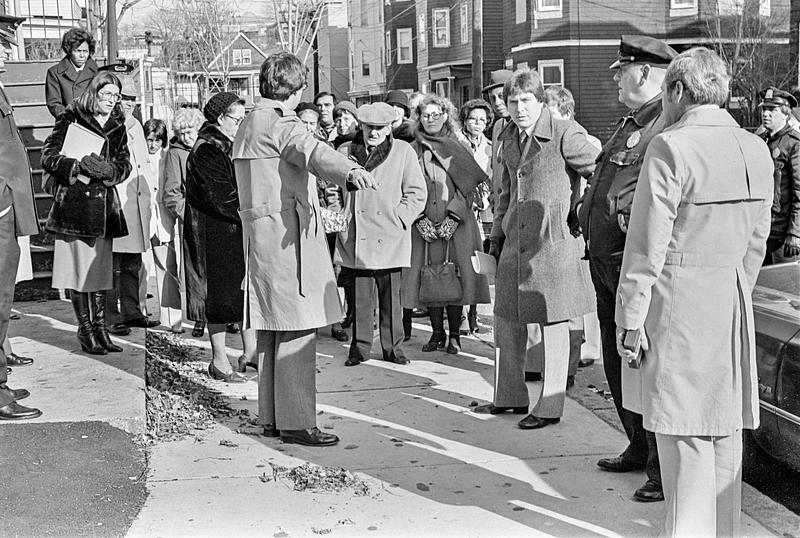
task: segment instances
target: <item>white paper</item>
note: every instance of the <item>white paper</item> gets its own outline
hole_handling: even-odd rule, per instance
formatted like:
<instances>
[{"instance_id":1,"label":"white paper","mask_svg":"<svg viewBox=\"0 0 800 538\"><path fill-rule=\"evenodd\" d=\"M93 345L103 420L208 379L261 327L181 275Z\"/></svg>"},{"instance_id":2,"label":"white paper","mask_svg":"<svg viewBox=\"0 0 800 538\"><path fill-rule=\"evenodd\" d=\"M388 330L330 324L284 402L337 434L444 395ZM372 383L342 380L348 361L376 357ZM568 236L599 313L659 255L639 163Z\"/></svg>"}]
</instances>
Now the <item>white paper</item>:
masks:
<instances>
[{"instance_id":1,"label":"white paper","mask_svg":"<svg viewBox=\"0 0 800 538\"><path fill-rule=\"evenodd\" d=\"M100 155L105 141L105 139L88 129L74 122L69 125L60 153L67 157L79 160L85 156L94 153ZM84 184L88 184L91 179L79 173L76 178Z\"/></svg>"},{"instance_id":2,"label":"white paper","mask_svg":"<svg viewBox=\"0 0 800 538\"><path fill-rule=\"evenodd\" d=\"M471 260L474 271L478 274L489 275L494 275L496 272L496 262L495 257L478 250L475 250L473 255L471 256Z\"/></svg>"}]
</instances>

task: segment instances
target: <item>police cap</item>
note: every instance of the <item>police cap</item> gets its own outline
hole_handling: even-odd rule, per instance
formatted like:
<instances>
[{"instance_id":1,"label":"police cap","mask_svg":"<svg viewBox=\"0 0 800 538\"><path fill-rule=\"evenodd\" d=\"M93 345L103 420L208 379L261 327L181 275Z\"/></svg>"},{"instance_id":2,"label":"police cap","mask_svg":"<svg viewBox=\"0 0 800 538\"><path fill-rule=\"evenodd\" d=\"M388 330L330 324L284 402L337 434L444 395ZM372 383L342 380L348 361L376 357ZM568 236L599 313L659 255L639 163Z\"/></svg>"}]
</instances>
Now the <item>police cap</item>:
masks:
<instances>
[{"instance_id":1,"label":"police cap","mask_svg":"<svg viewBox=\"0 0 800 538\"><path fill-rule=\"evenodd\" d=\"M497 87L503 86L508 79L513 75L512 71L505 69L491 71L489 84L483 88L482 92L487 92Z\"/></svg>"},{"instance_id":2,"label":"police cap","mask_svg":"<svg viewBox=\"0 0 800 538\"><path fill-rule=\"evenodd\" d=\"M623 65L631 63L645 63L653 65L667 65L679 54L671 46L660 40L648 36L640 35L623 35L621 37L617 60L613 64L609 66L609 69L615 69L619 68Z\"/></svg>"},{"instance_id":3,"label":"police cap","mask_svg":"<svg viewBox=\"0 0 800 538\"><path fill-rule=\"evenodd\" d=\"M760 92L761 100L758 106L761 107L773 107L786 106L790 108L794 108L798 106L797 100L791 93L778 89L774 87L770 87Z\"/></svg>"}]
</instances>

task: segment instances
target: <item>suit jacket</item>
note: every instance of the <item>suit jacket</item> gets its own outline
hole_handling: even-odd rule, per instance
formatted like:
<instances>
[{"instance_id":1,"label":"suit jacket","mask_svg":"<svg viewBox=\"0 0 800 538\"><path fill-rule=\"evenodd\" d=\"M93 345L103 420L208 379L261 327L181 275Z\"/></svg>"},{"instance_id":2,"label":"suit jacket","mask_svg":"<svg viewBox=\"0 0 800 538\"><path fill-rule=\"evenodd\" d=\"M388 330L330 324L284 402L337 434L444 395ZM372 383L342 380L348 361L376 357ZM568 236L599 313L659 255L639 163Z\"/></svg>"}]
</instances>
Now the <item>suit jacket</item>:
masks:
<instances>
[{"instance_id":1,"label":"suit jacket","mask_svg":"<svg viewBox=\"0 0 800 538\"><path fill-rule=\"evenodd\" d=\"M94 59L89 57L83 69L79 73L67 55L56 65L48 69L46 77L45 94L47 107L52 115L57 118L73 100L82 94L98 71L98 67Z\"/></svg>"},{"instance_id":2,"label":"suit jacket","mask_svg":"<svg viewBox=\"0 0 800 538\"><path fill-rule=\"evenodd\" d=\"M0 142L0 199L0 213L13 204L15 217L16 236L36 235L40 232L34 199L31 170L26 149L14 119L13 111L2 85L0 85Z\"/></svg>"},{"instance_id":3,"label":"suit jacket","mask_svg":"<svg viewBox=\"0 0 800 538\"><path fill-rule=\"evenodd\" d=\"M764 142L739 127L727 112L711 104L688 110L681 119L652 140L646 152L635 195L629 230L626 238L616 305L616 325L629 330L643 327L650 344L640 369L623 368L622 386L624 407L642 414L645 430L671 435L725 436L743 428L753 429L758 426L759 405L755 348L755 333L751 296L766 249L772 199L772 160Z\"/></svg>"}]
</instances>

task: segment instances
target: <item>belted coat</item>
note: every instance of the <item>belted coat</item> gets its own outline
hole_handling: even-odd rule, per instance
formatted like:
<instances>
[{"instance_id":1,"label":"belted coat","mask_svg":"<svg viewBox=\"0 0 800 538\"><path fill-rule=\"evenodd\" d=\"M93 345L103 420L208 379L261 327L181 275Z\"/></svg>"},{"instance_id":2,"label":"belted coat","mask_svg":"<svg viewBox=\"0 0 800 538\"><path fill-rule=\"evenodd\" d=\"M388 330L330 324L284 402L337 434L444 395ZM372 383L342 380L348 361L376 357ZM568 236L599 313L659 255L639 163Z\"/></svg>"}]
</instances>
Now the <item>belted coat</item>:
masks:
<instances>
[{"instance_id":1,"label":"belted coat","mask_svg":"<svg viewBox=\"0 0 800 538\"><path fill-rule=\"evenodd\" d=\"M623 368L622 385L624 407L643 415L644 428L655 433L690 436L727 436L742 428L753 429L759 425L759 412L754 323L751 295L765 254L773 193L773 168L769 150L760 139L740 128L727 112L711 104L691 109L677 122L652 139L647 150L635 194L617 294L616 326L629 330L643 327L649 343L640 369Z\"/></svg>"},{"instance_id":2,"label":"belted coat","mask_svg":"<svg viewBox=\"0 0 800 538\"><path fill-rule=\"evenodd\" d=\"M495 207L492 237L505 239L496 275L495 315L525 323L553 323L566 321L595 310L595 297L586 264L580 262L584 252L583 241L570 235L567 219L572 193L570 171L587 178L593 173L599 150L587 140L585 130L574 121L554 119L545 106L524 148L519 147L519 128L511 121L498 136L501 185Z\"/></svg>"},{"instance_id":3,"label":"belted coat","mask_svg":"<svg viewBox=\"0 0 800 538\"><path fill-rule=\"evenodd\" d=\"M247 116L240 127L233 145L233 159L238 187L240 217L242 223L245 259L244 296L244 328L275 331L291 331L318 328L342 320L343 314L326 237L322 224L315 176L344 187L350 170L360 167L309 133L294 112L280 102L266 98L261 100Z\"/></svg>"},{"instance_id":4,"label":"belted coat","mask_svg":"<svg viewBox=\"0 0 800 538\"><path fill-rule=\"evenodd\" d=\"M2 143L0 147L0 210L4 210L7 206L5 202L10 202L14 208L16 235L21 236L36 235L40 231L35 204L32 176L28 155L15 121L12 108L0 82L0 139ZM8 199L3 200L4 196Z\"/></svg>"}]
</instances>

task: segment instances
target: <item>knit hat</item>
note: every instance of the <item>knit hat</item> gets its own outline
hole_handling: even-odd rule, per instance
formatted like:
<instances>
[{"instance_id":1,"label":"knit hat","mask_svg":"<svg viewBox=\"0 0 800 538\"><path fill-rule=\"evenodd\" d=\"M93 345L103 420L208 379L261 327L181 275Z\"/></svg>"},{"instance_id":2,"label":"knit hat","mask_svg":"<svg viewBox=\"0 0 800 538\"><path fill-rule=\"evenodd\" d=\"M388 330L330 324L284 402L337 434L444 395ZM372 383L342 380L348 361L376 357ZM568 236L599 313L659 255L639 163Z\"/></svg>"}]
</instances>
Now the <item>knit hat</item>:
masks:
<instances>
[{"instance_id":1,"label":"knit hat","mask_svg":"<svg viewBox=\"0 0 800 538\"><path fill-rule=\"evenodd\" d=\"M310 110L317 114L318 116L320 115L319 110L313 103L307 102L302 102L295 108L295 113L299 116L302 112Z\"/></svg>"},{"instance_id":2,"label":"knit hat","mask_svg":"<svg viewBox=\"0 0 800 538\"><path fill-rule=\"evenodd\" d=\"M357 117L357 108L352 102L344 100L346 101L341 101L334 106L333 113L333 118L336 119L344 112L350 113L353 117Z\"/></svg>"},{"instance_id":3,"label":"knit hat","mask_svg":"<svg viewBox=\"0 0 800 538\"><path fill-rule=\"evenodd\" d=\"M207 121L211 123L216 123L219 117L225 113L232 104L238 102L243 103L242 99L236 94L232 92L223 92L214 95L206 104L203 109L203 113Z\"/></svg>"},{"instance_id":4,"label":"knit hat","mask_svg":"<svg viewBox=\"0 0 800 538\"><path fill-rule=\"evenodd\" d=\"M405 110L405 115L408 116L410 115L410 111L408 101L408 95L404 92L400 90L393 90L388 93L385 102L391 105L399 106Z\"/></svg>"}]
</instances>

